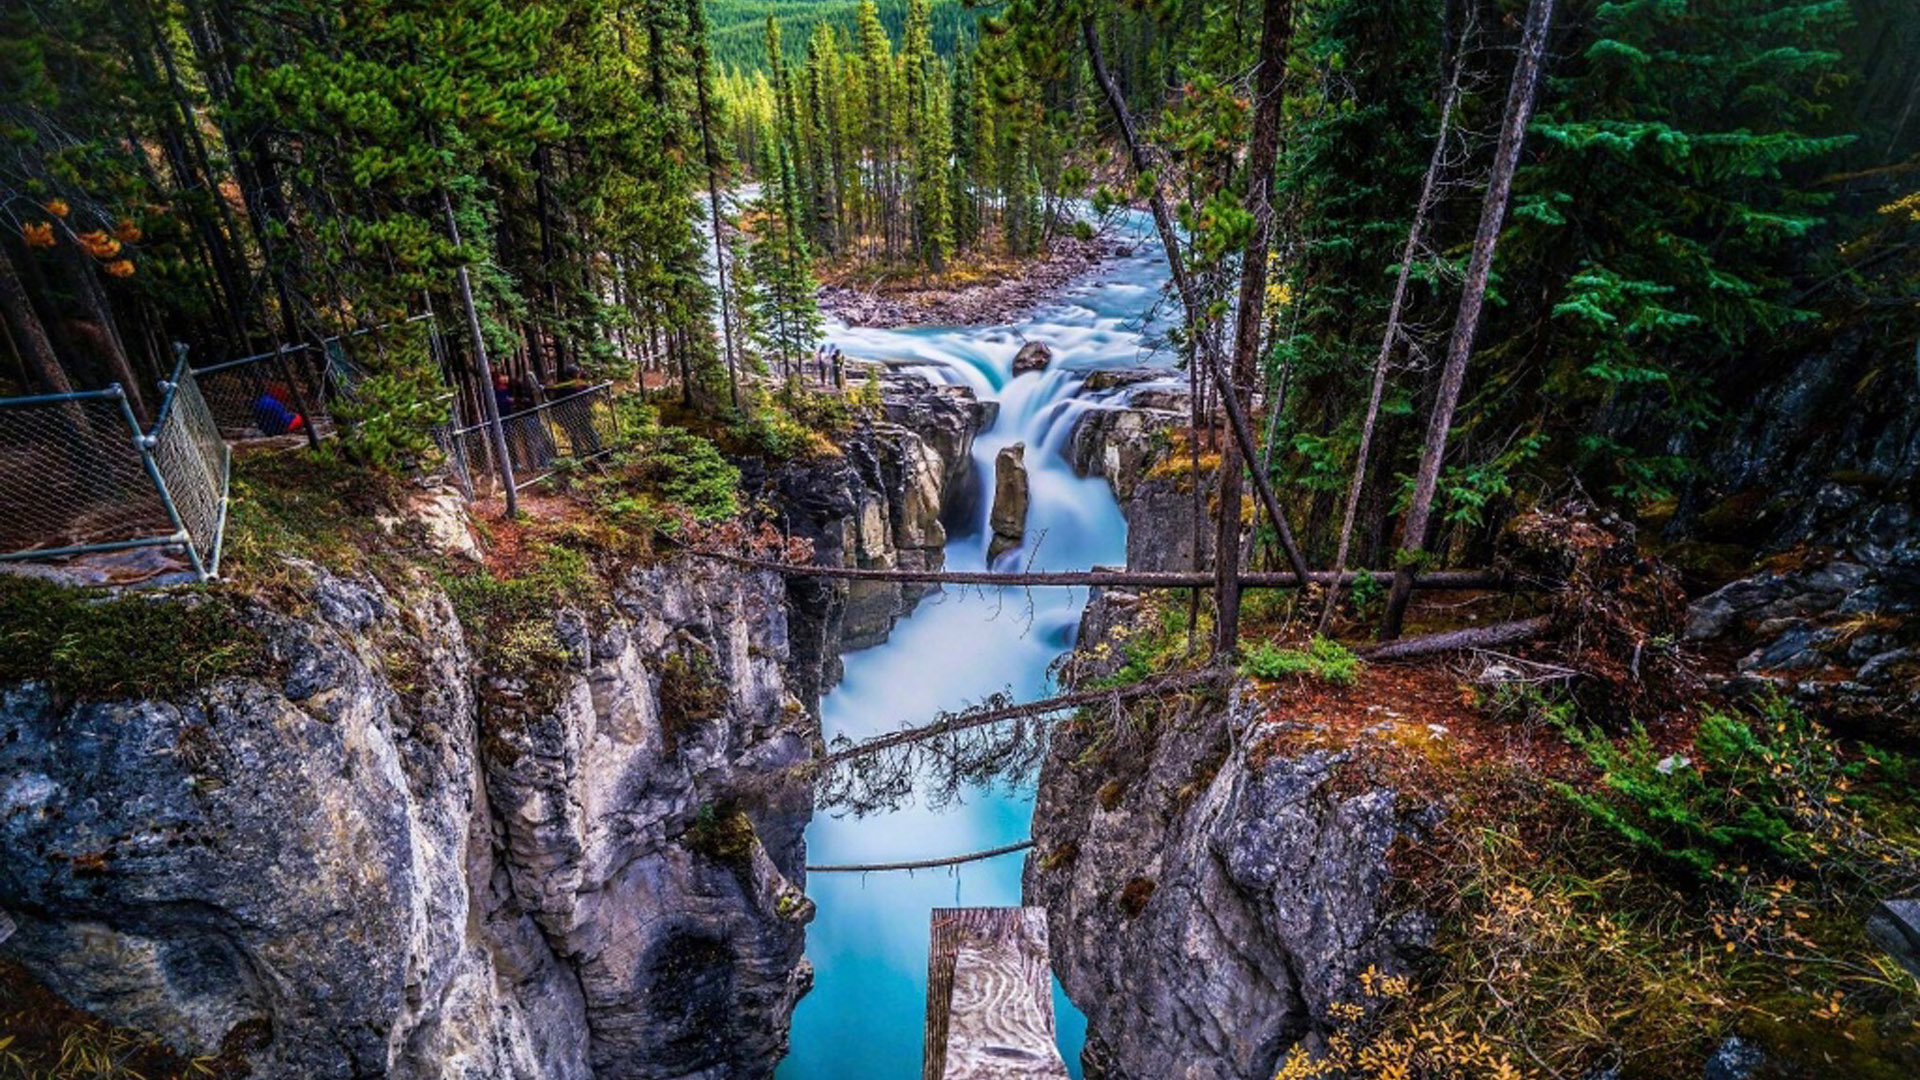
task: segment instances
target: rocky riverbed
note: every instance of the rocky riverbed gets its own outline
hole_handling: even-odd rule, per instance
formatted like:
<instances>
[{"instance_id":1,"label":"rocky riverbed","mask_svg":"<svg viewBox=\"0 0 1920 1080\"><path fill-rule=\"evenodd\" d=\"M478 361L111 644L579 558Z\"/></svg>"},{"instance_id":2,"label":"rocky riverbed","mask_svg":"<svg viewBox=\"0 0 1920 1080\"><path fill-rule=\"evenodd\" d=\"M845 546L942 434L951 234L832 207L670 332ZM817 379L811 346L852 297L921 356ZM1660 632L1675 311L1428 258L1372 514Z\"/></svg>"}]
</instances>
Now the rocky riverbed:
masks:
<instances>
[{"instance_id":1,"label":"rocky riverbed","mask_svg":"<svg viewBox=\"0 0 1920 1080\"><path fill-rule=\"evenodd\" d=\"M822 288L818 298L823 309L849 327L986 326L1012 323L1046 302L1056 299L1064 289L1125 248L1120 242L1100 235L1087 240L1069 236L1055 238L1047 255L1015 264L986 268L977 280L958 282L949 279L884 277L863 282L855 272Z\"/></svg>"}]
</instances>

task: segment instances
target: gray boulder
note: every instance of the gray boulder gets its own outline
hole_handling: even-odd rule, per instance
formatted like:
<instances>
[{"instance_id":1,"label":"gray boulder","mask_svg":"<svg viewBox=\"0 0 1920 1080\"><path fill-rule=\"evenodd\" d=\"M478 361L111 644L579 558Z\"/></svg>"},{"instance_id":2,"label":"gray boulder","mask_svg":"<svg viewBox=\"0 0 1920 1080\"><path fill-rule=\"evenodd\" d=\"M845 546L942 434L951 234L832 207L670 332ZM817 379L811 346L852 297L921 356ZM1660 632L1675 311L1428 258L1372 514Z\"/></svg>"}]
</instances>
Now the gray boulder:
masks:
<instances>
[{"instance_id":1,"label":"gray boulder","mask_svg":"<svg viewBox=\"0 0 1920 1080\"><path fill-rule=\"evenodd\" d=\"M1022 345L1012 363L1012 375L1018 376L1026 373L1044 371L1053 358L1051 349L1042 342L1030 341Z\"/></svg>"}]
</instances>

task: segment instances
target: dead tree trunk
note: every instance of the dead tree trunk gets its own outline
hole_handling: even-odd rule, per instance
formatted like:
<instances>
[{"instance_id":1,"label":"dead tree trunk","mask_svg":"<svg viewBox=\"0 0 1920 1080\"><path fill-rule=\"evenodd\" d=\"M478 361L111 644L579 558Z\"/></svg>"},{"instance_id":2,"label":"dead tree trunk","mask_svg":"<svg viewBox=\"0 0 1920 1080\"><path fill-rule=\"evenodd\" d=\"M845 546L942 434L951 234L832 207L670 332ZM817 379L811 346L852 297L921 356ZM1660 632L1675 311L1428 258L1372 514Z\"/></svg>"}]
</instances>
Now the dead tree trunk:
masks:
<instances>
[{"instance_id":1,"label":"dead tree trunk","mask_svg":"<svg viewBox=\"0 0 1920 1080\"><path fill-rule=\"evenodd\" d=\"M1497 147L1439 388L1430 419L1411 503L1402 527L1402 555L1381 632L1382 639L1391 640L1400 634L1418 560L1425 548L1425 536L1447 440L1464 380L1465 368L1475 342L1489 274L1508 205L1513 180L1536 95L1555 0L1531 0Z\"/></svg>"},{"instance_id":2,"label":"dead tree trunk","mask_svg":"<svg viewBox=\"0 0 1920 1080\"><path fill-rule=\"evenodd\" d=\"M1136 176L1155 176L1148 190L1149 205L1185 315L1185 322L1196 360L1203 363L1208 375L1219 388L1240 453L1247 461L1258 458L1249 424L1233 387L1224 383L1221 363L1210 347L1200 319L1205 308L1181 257L1177 233L1162 189L1141 144L1122 94L1105 66L1093 17L1082 19L1082 30L1092 70L1119 128ZM1309 572L1265 474L1255 474L1255 485L1294 571L1304 576ZM1197 379L1192 389L1197 398L1201 386Z\"/></svg>"},{"instance_id":3,"label":"dead tree trunk","mask_svg":"<svg viewBox=\"0 0 1920 1080\"><path fill-rule=\"evenodd\" d=\"M1358 510L1366 479L1368 459L1377 422L1390 360L1401 331L1401 318L1413 263L1421 243L1443 165L1452 112L1458 96L1461 62L1456 59L1453 73L1444 97L1439 130L1405 245L1381 343L1373 367L1370 391L1332 568L1336 575L1345 569ZM1317 626L1320 633L1325 634L1341 594L1339 587L1330 588Z\"/></svg>"},{"instance_id":4,"label":"dead tree trunk","mask_svg":"<svg viewBox=\"0 0 1920 1080\"><path fill-rule=\"evenodd\" d=\"M457 271L457 282L474 350L476 373L481 381L480 396L489 435L489 440L502 482L506 517L517 517L518 509L516 481L494 389L494 379L474 298L468 266L463 261ZM446 190L441 188L439 195L451 242L458 246L461 240L452 205Z\"/></svg>"},{"instance_id":5,"label":"dead tree trunk","mask_svg":"<svg viewBox=\"0 0 1920 1080\"><path fill-rule=\"evenodd\" d=\"M1219 382L1223 402L1232 402L1251 387L1263 329L1268 256L1273 222L1271 194L1278 148L1286 59L1291 31L1291 0L1265 0L1256 84L1257 101L1249 146L1245 205L1255 225L1243 252L1232 366ZM1243 467L1253 466L1257 486L1268 482L1250 438L1238 437L1246 419L1236 419L1236 438L1223 449L1215 562L1218 577L1215 652L1224 661L1237 654L1240 600L1239 586L1241 477ZM1296 573L1305 581L1309 574L1277 507L1270 504L1270 512Z\"/></svg>"}]
</instances>

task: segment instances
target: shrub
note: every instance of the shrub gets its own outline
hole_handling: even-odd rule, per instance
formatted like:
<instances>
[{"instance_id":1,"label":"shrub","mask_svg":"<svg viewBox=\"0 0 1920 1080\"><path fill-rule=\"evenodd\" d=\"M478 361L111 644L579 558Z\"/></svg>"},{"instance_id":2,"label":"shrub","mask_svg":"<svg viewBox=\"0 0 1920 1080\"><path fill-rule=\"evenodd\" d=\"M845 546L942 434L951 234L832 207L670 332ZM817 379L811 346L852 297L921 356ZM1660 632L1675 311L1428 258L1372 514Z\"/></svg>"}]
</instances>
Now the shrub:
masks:
<instances>
[{"instance_id":1,"label":"shrub","mask_svg":"<svg viewBox=\"0 0 1920 1080\"><path fill-rule=\"evenodd\" d=\"M529 677L552 671L570 658L553 625L554 612L564 604L597 601L600 589L586 556L578 551L542 543L534 548L535 563L523 573L505 578L486 573L443 576L442 583L472 644L492 669L503 674Z\"/></svg>"},{"instance_id":2,"label":"shrub","mask_svg":"<svg viewBox=\"0 0 1920 1080\"><path fill-rule=\"evenodd\" d=\"M1843 872L1878 880L1897 867L1912 877L1920 858L1909 844L1920 829L1920 803L1913 765L1903 757L1865 747L1851 754L1790 706L1774 702L1753 720L1715 711L1703 717L1689 756L1658 751L1644 729L1636 728L1619 746L1605 736L1568 725L1565 734L1601 770L1600 789L1591 793L1560 782L1554 789L1633 847L1703 878L1726 877L1730 865L1757 861L1784 873Z\"/></svg>"},{"instance_id":3,"label":"shrub","mask_svg":"<svg viewBox=\"0 0 1920 1080\"><path fill-rule=\"evenodd\" d=\"M1269 641L1256 642L1248 651L1241 668L1242 673L1257 678L1271 680L1289 676L1311 677L1334 685L1347 686L1354 684L1358 679L1361 662L1350 650L1333 640L1316 636L1304 650L1280 647Z\"/></svg>"}]
</instances>

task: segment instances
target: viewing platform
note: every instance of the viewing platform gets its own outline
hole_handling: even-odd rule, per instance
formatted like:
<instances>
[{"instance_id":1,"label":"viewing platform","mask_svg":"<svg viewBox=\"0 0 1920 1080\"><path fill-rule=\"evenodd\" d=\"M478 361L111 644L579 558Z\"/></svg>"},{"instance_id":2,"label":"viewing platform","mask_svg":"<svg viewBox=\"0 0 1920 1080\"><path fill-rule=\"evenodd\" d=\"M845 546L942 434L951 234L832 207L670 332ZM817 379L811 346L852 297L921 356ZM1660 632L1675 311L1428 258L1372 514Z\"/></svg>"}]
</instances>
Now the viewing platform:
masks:
<instances>
[{"instance_id":1,"label":"viewing platform","mask_svg":"<svg viewBox=\"0 0 1920 1080\"><path fill-rule=\"evenodd\" d=\"M1057 1048L1051 986L1045 909L1036 907L938 908L931 913L928 996L923 1080L1066 1080L1069 1074Z\"/></svg>"}]
</instances>

